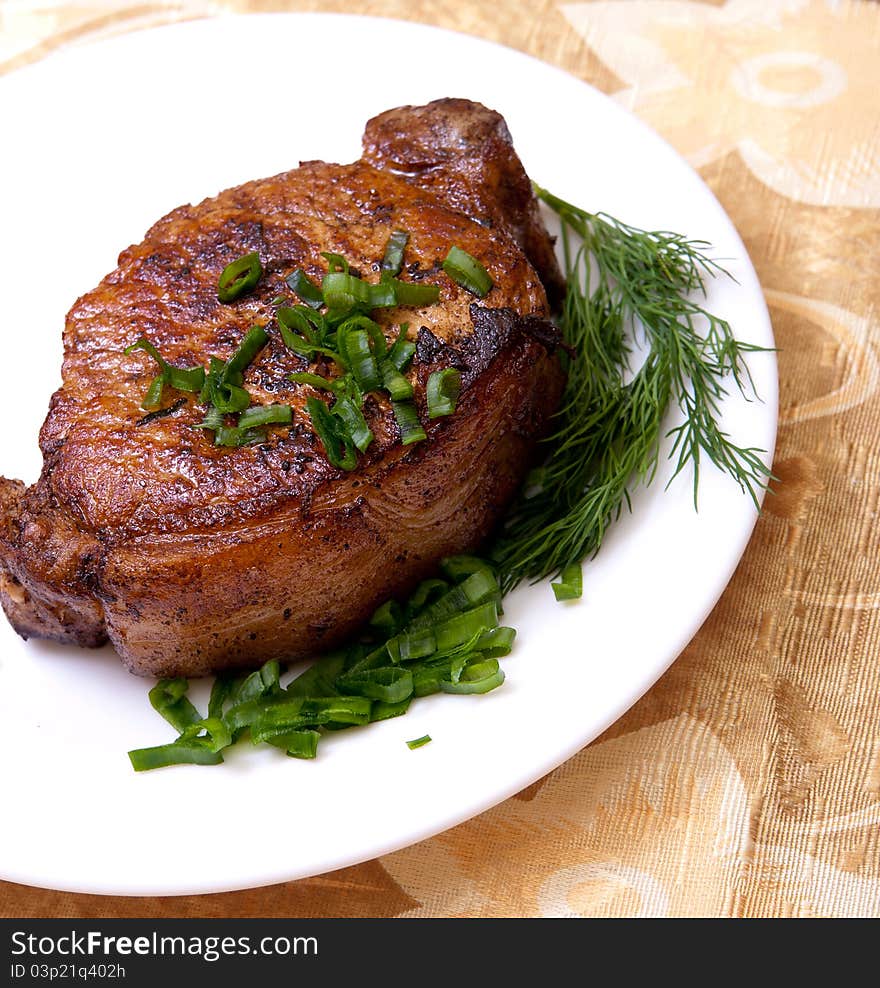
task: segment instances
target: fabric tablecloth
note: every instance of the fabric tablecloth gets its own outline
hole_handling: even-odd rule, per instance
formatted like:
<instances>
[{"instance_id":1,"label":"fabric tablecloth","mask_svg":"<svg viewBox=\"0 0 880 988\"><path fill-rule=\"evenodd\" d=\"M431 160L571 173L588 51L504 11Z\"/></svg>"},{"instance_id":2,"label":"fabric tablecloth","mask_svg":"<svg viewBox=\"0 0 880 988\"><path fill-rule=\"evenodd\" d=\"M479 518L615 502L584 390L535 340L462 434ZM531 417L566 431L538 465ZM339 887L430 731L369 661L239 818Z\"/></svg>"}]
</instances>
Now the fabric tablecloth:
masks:
<instances>
[{"instance_id":1,"label":"fabric tablecloth","mask_svg":"<svg viewBox=\"0 0 880 988\"><path fill-rule=\"evenodd\" d=\"M391 16L449 27L507 44L562 67L613 97L668 139L708 182L742 235L761 280L779 348L780 416L774 486L740 566L710 618L662 680L603 736L537 784L466 824L403 851L331 874L263 889L216 895L141 899L68 894L0 882L0 915L11 917L203 916L880 916L880 444L880 115L880 4L863 0L669 0L554 3L547 0L494 0L493 4L420 0L140 2L8 0L0 5L0 73L13 72L63 47L157 24L230 12L322 10Z\"/></svg>"}]
</instances>

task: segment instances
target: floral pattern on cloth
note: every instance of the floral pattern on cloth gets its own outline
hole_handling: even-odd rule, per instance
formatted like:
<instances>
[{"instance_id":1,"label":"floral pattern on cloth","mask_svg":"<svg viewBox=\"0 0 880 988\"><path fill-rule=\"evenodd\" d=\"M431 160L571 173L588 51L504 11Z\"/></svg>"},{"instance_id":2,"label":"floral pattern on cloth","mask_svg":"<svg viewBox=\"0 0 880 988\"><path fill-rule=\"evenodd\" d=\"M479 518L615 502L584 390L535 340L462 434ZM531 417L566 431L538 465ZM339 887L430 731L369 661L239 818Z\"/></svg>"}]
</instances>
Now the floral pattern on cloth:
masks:
<instances>
[{"instance_id":1,"label":"floral pattern on cloth","mask_svg":"<svg viewBox=\"0 0 880 988\"><path fill-rule=\"evenodd\" d=\"M760 181L780 193L802 202L821 205L880 206L880 117L857 111L875 102L880 84L880 4L858 0L729 0L719 7L690 2L657 2L653 0L612 0L608 2L566 4L561 8L573 27L627 86L613 96L665 136L697 168L736 149Z\"/></svg>"},{"instance_id":2,"label":"floral pattern on cloth","mask_svg":"<svg viewBox=\"0 0 880 988\"><path fill-rule=\"evenodd\" d=\"M553 774L533 800L507 803L448 833L383 859L384 867L409 897L423 904L403 915L493 916L502 900L511 914L550 917L617 916L651 917L724 915L732 911L745 883L773 882L780 893L798 901L801 915L827 915L838 903L837 915L866 915L880 900L880 879L859 877L828 865L801 849L757 843L751 835L752 800L732 755L707 726L684 714L658 724L590 746ZM851 819L825 821L824 828L862 828L880 825L880 806Z\"/></svg>"}]
</instances>

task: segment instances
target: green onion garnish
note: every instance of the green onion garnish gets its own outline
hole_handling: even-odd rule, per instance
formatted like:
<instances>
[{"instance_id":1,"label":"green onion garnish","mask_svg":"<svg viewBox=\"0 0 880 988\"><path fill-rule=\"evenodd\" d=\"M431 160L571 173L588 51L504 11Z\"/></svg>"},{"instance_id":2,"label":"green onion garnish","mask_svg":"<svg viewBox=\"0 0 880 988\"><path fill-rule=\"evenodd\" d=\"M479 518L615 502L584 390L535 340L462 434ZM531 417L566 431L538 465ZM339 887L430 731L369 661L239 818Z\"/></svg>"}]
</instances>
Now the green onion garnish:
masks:
<instances>
[{"instance_id":1,"label":"green onion garnish","mask_svg":"<svg viewBox=\"0 0 880 988\"><path fill-rule=\"evenodd\" d=\"M361 390L366 393L381 387L382 382L376 358L384 355L385 341L377 324L364 317L355 317L345 321L337 330L337 343L339 352Z\"/></svg>"},{"instance_id":2,"label":"green onion garnish","mask_svg":"<svg viewBox=\"0 0 880 988\"><path fill-rule=\"evenodd\" d=\"M388 352L388 360L401 372L405 370L415 353L416 345L407 339L408 322L400 326L398 337Z\"/></svg>"},{"instance_id":3,"label":"green onion garnish","mask_svg":"<svg viewBox=\"0 0 880 988\"><path fill-rule=\"evenodd\" d=\"M453 584L435 577L421 583L404 608L390 600L377 609L361 641L323 656L283 689L280 684L280 665L274 660L246 676L219 676L212 687L206 719L186 700L187 682L182 679L161 681L150 696L156 707L180 732L173 744L129 752L132 764L139 771L171 764L191 763L214 764L222 760L222 751L245 735L254 743L267 743L296 758L314 758L322 732L359 726L405 714L414 698L441 692L486 693L504 681L497 659L509 651L514 631L497 625L498 583L491 565L475 557L451 557L442 563ZM428 741L417 738L416 746Z\"/></svg>"},{"instance_id":4,"label":"green onion garnish","mask_svg":"<svg viewBox=\"0 0 880 988\"><path fill-rule=\"evenodd\" d=\"M491 563L479 557L463 554L444 558L440 562L440 569L448 579L457 584L462 582L475 573L483 573L488 580L497 581L495 570Z\"/></svg>"},{"instance_id":5,"label":"green onion garnish","mask_svg":"<svg viewBox=\"0 0 880 988\"><path fill-rule=\"evenodd\" d=\"M376 610L370 619L370 627L387 638L396 633L402 624L403 616L400 605L393 599L387 601Z\"/></svg>"},{"instance_id":6,"label":"green onion garnish","mask_svg":"<svg viewBox=\"0 0 880 988\"><path fill-rule=\"evenodd\" d=\"M348 274L350 267L346 258L338 253L328 252L321 252L321 256L325 258L328 264L328 269L330 273L334 273L339 272Z\"/></svg>"},{"instance_id":7,"label":"green onion garnish","mask_svg":"<svg viewBox=\"0 0 880 988\"><path fill-rule=\"evenodd\" d=\"M500 626L484 632L476 642L475 649L488 657L501 657L510 653L516 636L516 630L510 627Z\"/></svg>"},{"instance_id":8,"label":"green onion garnish","mask_svg":"<svg viewBox=\"0 0 880 988\"><path fill-rule=\"evenodd\" d=\"M389 358L384 358L379 365L379 370L384 388L389 394L393 401L407 401L413 397L413 387L407 378L402 375Z\"/></svg>"},{"instance_id":9,"label":"green onion garnish","mask_svg":"<svg viewBox=\"0 0 880 988\"><path fill-rule=\"evenodd\" d=\"M260 426L280 424L290 424L292 420L292 409L290 405L274 404L273 405L259 406L252 407L241 413L238 422L238 428L244 430Z\"/></svg>"},{"instance_id":10,"label":"green onion garnish","mask_svg":"<svg viewBox=\"0 0 880 988\"><path fill-rule=\"evenodd\" d=\"M200 721L201 716L186 695L189 684L185 678L162 679L149 691L149 700L154 709L179 732L183 732L189 726Z\"/></svg>"},{"instance_id":11,"label":"green onion garnish","mask_svg":"<svg viewBox=\"0 0 880 988\"><path fill-rule=\"evenodd\" d=\"M314 309L320 309L325 302L320 288L312 282L302 269L297 269L286 278L286 282L293 292L308 306Z\"/></svg>"},{"instance_id":12,"label":"green onion garnish","mask_svg":"<svg viewBox=\"0 0 880 988\"><path fill-rule=\"evenodd\" d=\"M556 600L560 601L580 598L582 594L582 568L580 562L564 567L558 582L551 583Z\"/></svg>"},{"instance_id":13,"label":"green onion garnish","mask_svg":"<svg viewBox=\"0 0 880 988\"><path fill-rule=\"evenodd\" d=\"M289 380L295 383L307 384L317 389L325 390L333 392L337 391L339 387L339 379L333 379L325 378L319 375L308 372L296 372L288 375Z\"/></svg>"},{"instance_id":14,"label":"green onion garnish","mask_svg":"<svg viewBox=\"0 0 880 988\"><path fill-rule=\"evenodd\" d=\"M262 431L255 429L243 429L236 426L227 426L223 425L215 431L214 444L220 447L240 447L265 441L266 437Z\"/></svg>"},{"instance_id":15,"label":"green onion garnish","mask_svg":"<svg viewBox=\"0 0 880 988\"><path fill-rule=\"evenodd\" d=\"M413 697L410 697L404 700L394 703L387 703L383 701L374 701L371 713L371 723L396 717L401 716L407 713L412 701Z\"/></svg>"},{"instance_id":16,"label":"green onion garnish","mask_svg":"<svg viewBox=\"0 0 880 988\"><path fill-rule=\"evenodd\" d=\"M436 578L432 578L421 582L416 590L406 602L406 617L411 619L451 591L450 585L446 581Z\"/></svg>"},{"instance_id":17,"label":"green onion garnish","mask_svg":"<svg viewBox=\"0 0 880 988\"><path fill-rule=\"evenodd\" d=\"M244 372L267 343L269 338L265 329L261 326L255 325L250 328L243 338L234 354L228 360L223 377L225 381L233 381L240 384Z\"/></svg>"},{"instance_id":18,"label":"green onion garnish","mask_svg":"<svg viewBox=\"0 0 880 988\"><path fill-rule=\"evenodd\" d=\"M357 463L355 448L352 440L340 426L340 420L332 414L325 404L317 398L309 397L307 401L307 408L314 429L325 448L328 460L332 466L348 471L353 470Z\"/></svg>"},{"instance_id":19,"label":"green onion garnish","mask_svg":"<svg viewBox=\"0 0 880 988\"><path fill-rule=\"evenodd\" d=\"M398 304L398 297L394 285L388 282L383 281L378 284L371 284L369 287L369 296L367 305L369 309L393 307Z\"/></svg>"},{"instance_id":20,"label":"green onion garnish","mask_svg":"<svg viewBox=\"0 0 880 988\"><path fill-rule=\"evenodd\" d=\"M348 693L390 703L396 703L411 697L413 690L412 672L399 666L386 666L343 675L337 682L337 687Z\"/></svg>"},{"instance_id":21,"label":"green onion garnish","mask_svg":"<svg viewBox=\"0 0 880 988\"><path fill-rule=\"evenodd\" d=\"M381 266L381 272L395 277L399 274L403 266L404 253L409 239L409 232L398 229L392 232L387 243Z\"/></svg>"},{"instance_id":22,"label":"green onion garnish","mask_svg":"<svg viewBox=\"0 0 880 988\"><path fill-rule=\"evenodd\" d=\"M323 277L322 289L324 301L329 309L347 311L359 307L368 307L370 296L370 284L344 271L332 271Z\"/></svg>"},{"instance_id":23,"label":"green onion garnish","mask_svg":"<svg viewBox=\"0 0 880 988\"><path fill-rule=\"evenodd\" d=\"M461 373L452 367L443 370L432 372L427 380L427 405L429 418L434 418L450 415L455 411L461 387Z\"/></svg>"},{"instance_id":24,"label":"green onion garnish","mask_svg":"<svg viewBox=\"0 0 880 988\"><path fill-rule=\"evenodd\" d=\"M351 398L344 396L337 399L331 409L332 414L336 415L341 421L348 436L359 451L365 452L375 436L368 426L361 410Z\"/></svg>"},{"instance_id":25,"label":"green onion garnish","mask_svg":"<svg viewBox=\"0 0 880 988\"><path fill-rule=\"evenodd\" d=\"M320 737L318 731L310 729L300 729L268 738L266 742L285 751L288 756L303 759L312 759L316 757L318 744Z\"/></svg>"},{"instance_id":26,"label":"green onion garnish","mask_svg":"<svg viewBox=\"0 0 880 988\"><path fill-rule=\"evenodd\" d=\"M258 254L254 252L240 258L226 266L220 276L218 283L218 300L223 303L230 303L255 287L263 271Z\"/></svg>"},{"instance_id":27,"label":"green onion garnish","mask_svg":"<svg viewBox=\"0 0 880 988\"><path fill-rule=\"evenodd\" d=\"M505 675L496 658L487 658L466 666L457 679L441 679L440 688L443 692L465 694L482 694L494 689L503 683Z\"/></svg>"},{"instance_id":28,"label":"green onion garnish","mask_svg":"<svg viewBox=\"0 0 880 988\"><path fill-rule=\"evenodd\" d=\"M422 737L412 740L406 742L407 746L412 750L419 748L433 741L430 735L424 735Z\"/></svg>"},{"instance_id":29,"label":"green onion garnish","mask_svg":"<svg viewBox=\"0 0 880 988\"><path fill-rule=\"evenodd\" d=\"M204 367L181 368L168 364L153 344L146 337L142 337L123 351L127 355L138 349L144 349L160 367L160 374L153 378L141 406L146 410L157 408L161 402L163 387L168 386L178 390L197 392L202 389L205 379Z\"/></svg>"},{"instance_id":30,"label":"green onion garnish","mask_svg":"<svg viewBox=\"0 0 880 988\"><path fill-rule=\"evenodd\" d=\"M144 771L172 765L184 764L215 765L224 762L221 751L212 751L211 746L198 739L183 742L179 741L160 746L133 750L127 754L135 771Z\"/></svg>"},{"instance_id":31,"label":"green onion garnish","mask_svg":"<svg viewBox=\"0 0 880 988\"><path fill-rule=\"evenodd\" d=\"M400 431L400 440L402 445L406 445L426 439L426 434L419 420L415 405L409 401L392 401L392 407L395 418Z\"/></svg>"},{"instance_id":32,"label":"green onion garnish","mask_svg":"<svg viewBox=\"0 0 880 988\"><path fill-rule=\"evenodd\" d=\"M472 256L457 246L452 246L442 266L447 275L461 287L480 298L484 298L493 286L493 282L484 266Z\"/></svg>"},{"instance_id":33,"label":"green onion garnish","mask_svg":"<svg viewBox=\"0 0 880 988\"><path fill-rule=\"evenodd\" d=\"M436 285L422 284L402 281L395 278L387 278L384 282L385 286L393 290L397 305L415 307L435 304L439 300L440 288Z\"/></svg>"},{"instance_id":34,"label":"green onion garnish","mask_svg":"<svg viewBox=\"0 0 880 988\"><path fill-rule=\"evenodd\" d=\"M289 422L290 411L281 411L288 406L266 406L252 410L249 415L246 411L250 405L250 395L243 386L244 372L268 341L268 334L262 326L252 326L245 335L234 353L226 363L216 357L211 357L208 371L201 390L200 400L209 407L204 419L196 428L214 430L214 442L216 446L237 447L265 440L265 435L253 427L260 425ZM224 415L243 413L236 426L227 426Z\"/></svg>"}]
</instances>

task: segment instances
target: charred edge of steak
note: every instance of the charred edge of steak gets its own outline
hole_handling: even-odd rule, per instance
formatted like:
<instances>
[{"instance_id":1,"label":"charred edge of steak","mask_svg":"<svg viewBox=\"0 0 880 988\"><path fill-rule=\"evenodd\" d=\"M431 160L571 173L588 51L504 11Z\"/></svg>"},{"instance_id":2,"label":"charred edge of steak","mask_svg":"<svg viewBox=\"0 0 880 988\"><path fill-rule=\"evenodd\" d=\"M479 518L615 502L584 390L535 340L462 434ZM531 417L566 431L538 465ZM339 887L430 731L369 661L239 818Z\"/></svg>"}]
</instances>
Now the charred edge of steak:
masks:
<instances>
[{"instance_id":1,"label":"charred edge of steak","mask_svg":"<svg viewBox=\"0 0 880 988\"><path fill-rule=\"evenodd\" d=\"M514 343L518 335L523 335L541 344L552 355L562 344L562 337L558 328L548 319L534 315L523 316L509 308L488 308L472 302L469 310L474 332L462 339L458 348L440 340L426 327L421 327L417 338L415 358L420 364L440 364L462 371L462 389L468 389L487 370L497 355L504 349Z\"/></svg>"}]
</instances>

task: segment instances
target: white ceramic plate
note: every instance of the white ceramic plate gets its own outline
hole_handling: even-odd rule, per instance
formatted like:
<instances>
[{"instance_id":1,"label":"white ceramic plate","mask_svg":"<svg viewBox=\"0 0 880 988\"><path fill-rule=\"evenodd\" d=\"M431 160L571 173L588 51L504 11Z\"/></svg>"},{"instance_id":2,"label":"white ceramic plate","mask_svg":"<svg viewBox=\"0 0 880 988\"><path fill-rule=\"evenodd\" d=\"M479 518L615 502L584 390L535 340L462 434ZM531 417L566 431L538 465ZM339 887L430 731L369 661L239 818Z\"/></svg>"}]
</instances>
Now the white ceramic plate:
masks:
<instances>
[{"instance_id":1,"label":"white ceramic plate","mask_svg":"<svg viewBox=\"0 0 880 988\"><path fill-rule=\"evenodd\" d=\"M506 601L506 619L519 633L503 688L484 697L439 696L418 701L406 717L326 738L314 763L284 758L274 750L235 750L221 768L182 767L135 775L128 764L127 749L170 741L169 729L147 703L148 683L126 673L109 647L97 652L21 640L0 620L0 877L65 890L123 894L170 894L230 890L310 876L387 853L451 827L517 792L566 760L614 721L655 682L696 632L728 582L754 526L755 510L732 481L706 469L698 514L693 510L689 477L663 491L666 475L634 498L634 512L616 525L598 558L585 568L585 597L574 605L557 605L547 585L519 590ZM772 332L756 276L734 227L700 179L663 141L607 98L567 74L522 54L465 36L402 22L322 15L226 17L150 30L70 50L0 80L2 224L0 228L4 373L0 396L2 473L34 481L39 473L36 435L59 375L63 318L74 299L114 267L116 255L169 209L248 179L285 170L302 159L353 160L365 120L387 107L455 94L478 100L504 113L529 175L567 199L645 227L671 229L709 240L738 280L712 283L708 306L729 319L740 337L771 347ZM750 363L763 403L731 399L724 405L724 426L737 440L772 451L776 424L776 364L772 355L758 355ZM434 743L412 752L404 741L426 734Z\"/></svg>"}]
</instances>

